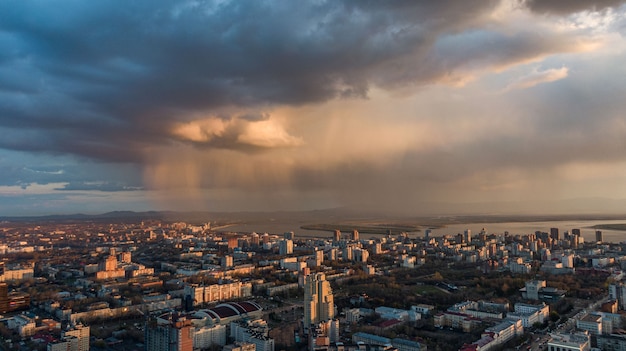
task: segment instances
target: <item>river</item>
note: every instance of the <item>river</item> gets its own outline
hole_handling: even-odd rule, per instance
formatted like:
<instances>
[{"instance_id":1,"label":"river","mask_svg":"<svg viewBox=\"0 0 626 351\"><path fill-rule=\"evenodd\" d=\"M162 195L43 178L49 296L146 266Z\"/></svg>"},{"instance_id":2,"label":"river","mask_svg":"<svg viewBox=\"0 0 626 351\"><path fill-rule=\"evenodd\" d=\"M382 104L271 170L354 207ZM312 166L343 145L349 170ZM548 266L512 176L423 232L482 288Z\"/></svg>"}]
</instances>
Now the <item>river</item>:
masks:
<instances>
[{"instance_id":1,"label":"river","mask_svg":"<svg viewBox=\"0 0 626 351\"><path fill-rule=\"evenodd\" d=\"M507 230L511 235L536 233L536 231L549 232L550 228L559 228L559 232L562 237L565 231L569 232L573 229L580 229L582 237L587 241L595 241L595 231L592 227L599 224L617 224L626 223L626 219L621 220L581 220L551 221L519 222L494 222L459 224L453 224L440 228L432 229L431 236L440 236L448 234L455 235L467 229L471 230L473 235L478 234L484 227L489 234L502 234ZM277 234L281 235L285 232L294 231L297 237L312 237L327 238L332 237L332 232L316 230L307 230L299 228L303 225L312 224L308 222L292 222L294 223L280 222L282 223L242 224L232 225L222 229L223 231L242 232L250 233L251 232ZM608 230L602 230L604 241L616 243L626 241L626 231ZM382 236L375 234L362 234L360 238L376 238ZM423 237L424 233L422 232L409 233L409 237Z\"/></svg>"}]
</instances>

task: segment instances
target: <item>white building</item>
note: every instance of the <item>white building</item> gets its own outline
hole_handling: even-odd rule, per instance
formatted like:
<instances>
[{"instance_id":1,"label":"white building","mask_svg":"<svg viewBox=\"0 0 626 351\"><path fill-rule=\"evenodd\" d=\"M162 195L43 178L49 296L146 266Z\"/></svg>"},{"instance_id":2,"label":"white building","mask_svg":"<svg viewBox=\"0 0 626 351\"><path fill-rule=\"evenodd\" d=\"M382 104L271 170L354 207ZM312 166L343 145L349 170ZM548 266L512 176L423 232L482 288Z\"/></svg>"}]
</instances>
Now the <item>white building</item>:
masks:
<instances>
[{"instance_id":1,"label":"white building","mask_svg":"<svg viewBox=\"0 0 626 351\"><path fill-rule=\"evenodd\" d=\"M255 320L249 321L232 322L230 325L231 331L231 337L235 339L235 341L254 344L257 351L274 351L275 344L273 339L269 337L269 328L266 321L259 319Z\"/></svg>"},{"instance_id":2,"label":"white building","mask_svg":"<svg viewBox=\"0 0 626 351\"><path fill-rule=\"evenodd\" d=\"M556 333L552 333L550 339L547 344L547 351L588 351L591 349L590 344L590 336L586 333L568 334Z\"/></svg>"},{"instance_id":3,"label":"white building","mask_svg":"<svg viewBox=\"0 0 626 351\"><path fill-rule=\"evenodd\" d=\"M16 330L22 338L31 336L35 334L36 324L34 319L27 316L23 314L20 314L8 319L7 322L7 327L10 329Z\"/></svg>"},{"instance_id":4,"label":"white building","mask_svg":"<svg viewBox=\"0 0 626 351\"><path fill-rule=\"evenodd\" d=\"M226 340L227 334L225 325L214 325L210 326L208 325L196 326L193 319L191 324L195 326L192 330L193 336L193 344L194 348L203 349L209 348L214 345L220 345L222 346L226 344Z\"/></svg>"},{"instance_id":5,"label":"white building","mask_svg":"<svg viewBox=\"0 0 626 351\"><path fill-rule=\"evenodd\" d=\"M417 304L419 305L415 305L411 306L411 310L412 310L423 315L429 315L433 313L435 309L435 306L431 305L421 304Z\"/></svg>"},{"instance_id":6,"label":"white building","mask_svg":"<svg viewBox=\"0 0 626 351\"><path fill-rule=\"evenodd\" d=\"M581 318L576 320L576 327L579 329L584 330L596 335L602 334L602 317L598 315L587 314Z\"/></svg>"},{"instance_id":7,"label":"white building","mask_svg":"<svg viewBox=\"0 0 626 351\"><path fill-rule=\"evenodd\" d=\"M623 310L626 309L626 285L622 282L615 282L617 283L610 284L609 287L609 298L612 299L617 300L619 309Z\"/></svg>"},{"instance_id":8,"label":"white building","mask_svg":"<svg viewBox=\"0 0 626 351\"><path fill-rule=\"evenodd\" d=\"M417 320L421 318L420 314L412 310L405 310L388 307L382 306L375 309L375 313L379 314L382 319L390 320L394 319L402 321L409 321L409 320L413 321Z\"/></svg>"}]
</instances>

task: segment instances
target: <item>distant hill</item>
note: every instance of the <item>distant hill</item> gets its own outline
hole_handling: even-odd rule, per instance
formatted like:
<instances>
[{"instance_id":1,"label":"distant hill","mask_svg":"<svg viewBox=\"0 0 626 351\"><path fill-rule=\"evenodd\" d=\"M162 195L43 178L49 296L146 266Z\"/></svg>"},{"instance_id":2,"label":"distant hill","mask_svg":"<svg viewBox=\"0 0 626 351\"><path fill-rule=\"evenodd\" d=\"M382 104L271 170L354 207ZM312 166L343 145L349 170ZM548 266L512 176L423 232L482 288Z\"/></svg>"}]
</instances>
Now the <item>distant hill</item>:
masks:
<instances>
[{"instance_id":1,"label":"distant hill","mask_svg":"<svg viewBox=\"0 0 626 351\"><path fill-rule=\"evenodd\" d=\"M429 224L433 226L458 223L505 222L518 222L564 220L609 220L626 218L626 213L618 214L582 213L576 214L505 214L484 212L484 214L463 214L462 210L456 214L442 215L424 214L416 213L412 215L407 213L397 214L381 213L371 209L359 209L343 207L338 208L304 211L230 212L216 212L198 211L194 212L154 211L139 212L129 211L116 211L99 214L78 214L35 216L0 216L0 221L19 222L71 222L80 221L134 223L141 221L157 220L169 222L181 221L194 224L199 224L209 222L221 224L250 223L258 224L269 223L305 223L321 225L334 223L371 225L383 223L398 226L408 226Z\"/></svg>"}]
</instances>

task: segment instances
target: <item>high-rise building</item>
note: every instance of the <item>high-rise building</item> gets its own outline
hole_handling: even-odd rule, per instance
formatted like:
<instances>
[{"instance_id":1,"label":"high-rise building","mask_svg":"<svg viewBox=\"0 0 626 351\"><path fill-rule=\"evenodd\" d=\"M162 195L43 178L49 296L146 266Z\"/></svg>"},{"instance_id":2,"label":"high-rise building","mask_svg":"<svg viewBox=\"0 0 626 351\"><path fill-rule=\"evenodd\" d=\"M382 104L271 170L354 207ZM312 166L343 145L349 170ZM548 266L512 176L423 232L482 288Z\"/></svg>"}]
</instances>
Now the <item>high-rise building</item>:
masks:
<instances>
[{"instance_id":1,"label":"high-rise building","mask_svg":"<svg viewBox=\"0 0 626 351\"><path fill-rule=\"evenodd\" d=\"M264 244L266 244L270 242L270 237L268 233L264 233L261 237L261 242Z\"/></svg>"},{"instance_id":2,"label":"high-rise building","mask_svg":"<svg viewBox=\"0 0 626 351\"><path fill-rule=\"evenodd\" d=\"M465 243L470 243L472 239L472 233L470 229L466 229L464 232L463 237Z\"/></svg>"},{"instance_id":3,"label":"high-rise building","mask_svg":"<svg viewBox=\"0 0 626 351\"><path fill-rule=\"evenodd\" d=\"M288 255L293 253L293 241L288 239L284 239L280 241L279 246L279 254L282 255Z\"/></svg>"},{"instance_id":4,"label":"high-rise building","mask_svg":"<svg viewBox=\"0 0 626 351\"><path fill-rule=\"evenodd\" d=\"M608 285L609 299L617 300L619 309L622 310L626 309L626 285L622 282L616 282Z\"/></svg>"},{"instance_id":5,"label":"high-rise building","mask_svg":"<svg viewBox=\"0 0 626 351\"><path fill-rule=\"evenodd\" d=\"M89 351L90 349L89 340L90 342L90 328L79 324L79 325L73 327L69 330L63 332L60 340L52 342L48 344L46 350L49 351Z\"/></svg>"},{"instance_id":6,"label":"high-rise building","mask_svg":"<svg viewBox=\"0 0 626 351\"><path fill-rule=\"evenodd\" d=\"M351 246L349 245L342 250L342 259L345 261L351 261L353 258L353 246Z\"/></svg>"},{"instance_id":7,"label":"high-rise building","mask_svg":"<svg viewBox=\"0 0 626 351\"><path fill-rule=\"evenodd\" d=\"M339 230L335 230L333 236L333 241L334 243L338 243L341 239L341 231Z\"/></svg>"},{"instance_id":8,"label":"high-rise building","mask_svg":"<svg viewBox=\"0 0 626 351\"><path fill-rule=\"evenodd\" d=\"M552 238L554 240L559 240L559 229L557 228L550 228L550 238Z\"/></svg>"},{"instance_id":9,"label":"high-rise building","mask_svg":"<svg viewBox=\"0 0 626 351\"><path fill-rule=\"evenodd\" d=\"M324 258L324 252L323 250L315 249L312 259L314 262L313 261L313 266L318 267L322 265Z\"/></svg>"},{"instance_id":10,"label":"high-rise building","mask_svg":"<svg viewBox=\"0 0 626 351\"><path fill-rule=\"evenodd\" d=\"M241 342L250 343L255 345L255 350L260 351L274 351L275 347L274 339L269 337L269 327L266 321L260 319L255 320L242 320L230 323L230 329L231 333L230 336L236 340L234 341Z\"/></svg>"},{"instance_id":11,"label":"high-rise building","mask_svg":"<svg viewBox=\"0 0 626 351\"><path fill-rule=\"evenodd\" d=\"M352 232L351 240L356 241L360 240L359 239L359 234L358 230L354 229Z\"/></svg>"},{"instance_id":12,"label":"high-rise building","mask_svg":"<svg viewBox=\"0 0 626 351\"><path fill-rule=\"evenodd\" d=\"M71 348L72 350L81 351L90 351L90 326L84 326L79 324L62 333L62 339L69 338L75 338L74 340L77 346L76 348Z\"/></svg>"},{"instance_id":13,"label":"high-rise building","mask_svg":"<svg viewBox=\"0 0 626 351\"><path fill-rule=\"evenodd\" d=\"M260 237L258 233L254 232L251 235L251 244L256 247L257 246L259 246L260 242Z\"/></svg>"},{"instance_id":14,"label":"high-rise building","mask_svg":"<svg viewBox=\"0 0 626 351\"><path fill-rule=\"evenodd\" d=\"M118 261L115 255L109 255L104 262L101 262L99 269L101 271L112 271L117 270Z\"/></svg>"},{"instance_id":15,"label":"high-rise building","mask_svg":"<svg viewBox=\"0 0 626 351\"><path fill-rule=\"evenodd\" d=\"M193 335L192 330L193 328L191 319L176 313L169 313L166 317L162 316L149 320L146 326L145 333L145 351L193 351Z\"/></svg>"},{"instance_id":16,"label":"high-rise building","mask_svg":"<svg viewBox=\"0 0 626 351\"><path fill-rule=\"evenodd\" d=\"M430 229L426 229L424 233L424 239L427 240L428 240L432 232L432 230Z\"/></svg>"},{"instance_id":17,"label":"high-rise building","mask_svg":"<svg viewBox=\"0 0 626 351\"><path fill-rule=\"evenodd\" d=\"M285 232L283 235L284 239L293 240L295 239L295 234L292 230L291 232Z\"/></svg>"},{"instance_id":18,"label":"high-rise building","mask_svg":"<svg viewBox=\"0 0 626 351\"><path fill-rule=\"evenodd\" d=\"M595 231L596 242L603 242L603 238L602 231L598 230Z\"/></svg>"},{"instance_id":19,"label":"high-rise building","mask_svg":"<svg viewBox=\"0 0 626 351\"><path fill-rule=\"evenodd\" d=\"M305 333L308 333L312 325L314 326L323 321L327 321L333 319L334 315L334 300L330 283L327 281L324 273L316 273L306 277L304 287L304 315L303 322Z\"/></svg>"},{"instance_id":20,"label":"high-rise building","mask_svg":"<svg viewBox=\"0 0 626 351\"><path fill-rule=\"evenodd\" d=\"M234 262L233 261L233 256L229 255L224 255L220 260L221 266L224 268L229 268L233 267Z\"/></svg>"},{"instance_id":21,"label":"high-rise building","mask_svg":"<svg viewBox=\"0 0 626 351\"><path fill-rule=\"evenodd\" d=\"M353 260L357 262L366 263L369 257L369 252L365 249L360 248L356 248L354 249L353 250Z\"/></svg>"},{"instance_id":22,"label":"high-rise building","mask_svg":"<svg viewBox=\"0 0 626 351\"><path fill-rule=\"evenodd\" d=\"M9 307L8 300L8 286L6 283L2 282L0 284L0 313L5 313L7 312Z\"/></svg>"},{"instance_id":23,"label":"high-rise building","mask_svg":"<svg viewBox=\"0 0 626 351\"><path fill-rule=\"evenodd\" d=\"M229 251L231 251L238 247L238 239L236 236L232 236L227 239L227 246Z\"/></svg>"}]
</instances>

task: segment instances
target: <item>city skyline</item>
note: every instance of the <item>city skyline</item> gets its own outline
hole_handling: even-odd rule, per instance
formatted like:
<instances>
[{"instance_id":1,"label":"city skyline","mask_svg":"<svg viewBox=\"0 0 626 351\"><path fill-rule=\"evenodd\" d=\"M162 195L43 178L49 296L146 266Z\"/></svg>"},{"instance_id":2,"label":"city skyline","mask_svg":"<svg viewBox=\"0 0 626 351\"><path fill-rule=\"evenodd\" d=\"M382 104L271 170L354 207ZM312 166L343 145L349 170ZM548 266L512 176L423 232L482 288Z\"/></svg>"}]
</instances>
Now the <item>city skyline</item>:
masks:
<instances>
[{"instance_id":1,"label":"city skyline","mask_svg":"<svg viewBox=\"0 0 626 351\"><path fill-rule=\"evenodd\" d=\"M73 213L100 213L114 210L241 211L303 210L348 207L408 213L473 210L486 213L568 213L597 212L619 213L626 202L626 121L624 114L626 90L626 6L624 1L475 0L471 1L409 1L383 2L321 1L302 3L272 1L136 2L122 6L115 2L81 3L66 1L59 3L8 1L0 3L0 166L0 216Z\"/></svg>"}]
</instances>

